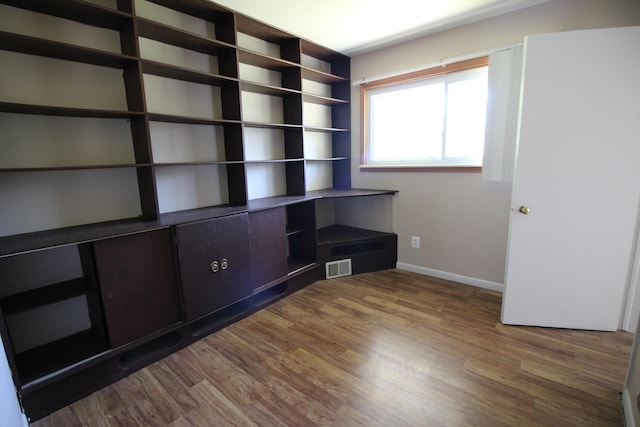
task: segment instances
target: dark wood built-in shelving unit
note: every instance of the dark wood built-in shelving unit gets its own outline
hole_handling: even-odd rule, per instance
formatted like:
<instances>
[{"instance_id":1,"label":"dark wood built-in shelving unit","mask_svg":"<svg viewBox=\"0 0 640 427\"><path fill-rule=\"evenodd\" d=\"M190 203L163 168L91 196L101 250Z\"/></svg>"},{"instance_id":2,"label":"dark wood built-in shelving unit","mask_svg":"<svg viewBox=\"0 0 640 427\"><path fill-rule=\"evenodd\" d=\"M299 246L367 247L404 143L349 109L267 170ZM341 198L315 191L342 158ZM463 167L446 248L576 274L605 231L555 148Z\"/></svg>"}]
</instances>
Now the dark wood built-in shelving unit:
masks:
<instances>
[{"instance_id":1,"label":"dark wood built-in shelving unit","mask_svg":"<svg viewBox=\"0 0 640 427\"><path fill-rule=\"evenodd\" d=\"M318 229L317 212L319 201L391 196L395 191L351 188L350 58L205 0L103 0L104 6L86 0L0 0L0 77L10 83L0 87L0 130L8 155L0 159L0 192L11 197L11 204L4 203L0 237L0 331L23 409L31 420L38 419L324 277L323 263L342 257L352 258L355 272L394 267L396 261L395 234L335 224Z\"/></svg>"}]
</instances>

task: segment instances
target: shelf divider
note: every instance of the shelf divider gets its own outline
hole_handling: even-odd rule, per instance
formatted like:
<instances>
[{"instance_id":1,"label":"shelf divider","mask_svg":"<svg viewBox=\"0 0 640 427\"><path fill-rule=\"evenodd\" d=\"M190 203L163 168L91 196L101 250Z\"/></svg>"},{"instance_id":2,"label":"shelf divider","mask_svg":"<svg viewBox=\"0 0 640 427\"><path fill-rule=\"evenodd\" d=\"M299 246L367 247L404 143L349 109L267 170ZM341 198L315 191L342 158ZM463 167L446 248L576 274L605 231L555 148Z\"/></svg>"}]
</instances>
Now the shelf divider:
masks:
<instances>
[{"instance_id":1,"label":"shelf divider","mask_svg":"<svg viewBox=\"0 0 640 427\"><path fill-rule=\"evenodd\" d=\"M3 311L6 315L10 315L67 300L76 297L84 295L88 292L88 284L83 277L35 289L4 297L0 299Z\"/></svg>"}]
</instances>

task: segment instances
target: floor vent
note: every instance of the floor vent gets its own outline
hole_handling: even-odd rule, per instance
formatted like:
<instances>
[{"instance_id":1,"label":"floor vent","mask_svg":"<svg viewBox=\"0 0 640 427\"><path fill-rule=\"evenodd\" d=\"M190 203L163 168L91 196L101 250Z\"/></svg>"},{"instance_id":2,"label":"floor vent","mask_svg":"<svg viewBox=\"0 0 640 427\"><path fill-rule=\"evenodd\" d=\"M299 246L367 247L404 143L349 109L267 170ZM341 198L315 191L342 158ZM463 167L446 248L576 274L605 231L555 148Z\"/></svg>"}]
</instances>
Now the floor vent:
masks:
<instances>
[{"instance_id":1,"label":"floor vent","mask_svg":"<svg viewBox=\"0 0 640 427\"><path fill-rule=\"evenodd\" d=\"M345 259L343 260L332 261L326 263L326 278L328 279L352 275L351 259Z\"/></svg>"}]
</instances>

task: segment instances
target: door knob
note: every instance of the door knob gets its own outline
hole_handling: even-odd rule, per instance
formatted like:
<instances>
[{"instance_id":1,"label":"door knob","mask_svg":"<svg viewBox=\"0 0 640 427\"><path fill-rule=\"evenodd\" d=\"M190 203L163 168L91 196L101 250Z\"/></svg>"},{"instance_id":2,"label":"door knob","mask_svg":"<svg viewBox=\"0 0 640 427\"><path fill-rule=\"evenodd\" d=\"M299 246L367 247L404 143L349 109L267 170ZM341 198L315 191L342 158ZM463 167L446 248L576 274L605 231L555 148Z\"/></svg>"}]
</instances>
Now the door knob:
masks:
<instances>
[{"instance_id":1,"label":"door knob","mask_svg":"<svg viewBox=\"0 0 640 427\"><path fill-rule=\"evenodd\" d=\"M523 205L519 208L519 212L526 215L527 213L528 215L531 211L532 210L528 207Z\"/></svg>"}]
</instances>

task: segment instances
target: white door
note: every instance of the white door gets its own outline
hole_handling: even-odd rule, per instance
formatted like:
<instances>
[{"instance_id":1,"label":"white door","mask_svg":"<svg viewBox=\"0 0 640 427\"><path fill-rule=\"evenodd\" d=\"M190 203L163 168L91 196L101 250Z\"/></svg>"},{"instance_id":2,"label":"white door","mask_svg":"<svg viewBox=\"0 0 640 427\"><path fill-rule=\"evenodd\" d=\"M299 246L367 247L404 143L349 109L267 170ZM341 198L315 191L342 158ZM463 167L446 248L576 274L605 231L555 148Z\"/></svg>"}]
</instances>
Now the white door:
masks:
<instances>
[{"instance_id":1,"label":"white door","mask_svg":"<svg viewBox=\"0 0 640 427\"><path fill-rule=\"evenodd\" d=\"M528 36L525 42L524 78L518 153L512 197L512 208L501 322L508 324L603 330L617 330L620 322L637 223L640 192L640 26L614 29L578 31Z\"/></svg>"}]
</instances>

